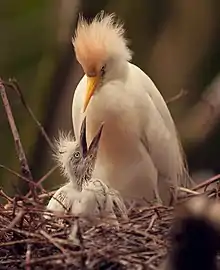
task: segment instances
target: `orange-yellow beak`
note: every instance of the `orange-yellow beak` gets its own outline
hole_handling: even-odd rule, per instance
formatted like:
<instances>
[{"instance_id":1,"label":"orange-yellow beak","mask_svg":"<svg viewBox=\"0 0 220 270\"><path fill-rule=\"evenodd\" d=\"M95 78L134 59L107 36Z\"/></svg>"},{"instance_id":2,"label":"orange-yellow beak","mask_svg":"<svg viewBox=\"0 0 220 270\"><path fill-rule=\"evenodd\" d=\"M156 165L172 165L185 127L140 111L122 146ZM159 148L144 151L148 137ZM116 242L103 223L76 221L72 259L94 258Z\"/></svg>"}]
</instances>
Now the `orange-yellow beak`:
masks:
<instances>
[{"instance_id":1,"label":"orange-yellow beak","mask_svg":"<svg viewBox=\"0 0 220 270\"><path fill-rule=\"evenodd\" d=\"M99 81L99 77L97 76L93 76L95 77L87 77L87 83L86 96L85 98L83 111L84 113L86 109L92 96L93 95L97 85Z\"/></svg>"}]
</instances>

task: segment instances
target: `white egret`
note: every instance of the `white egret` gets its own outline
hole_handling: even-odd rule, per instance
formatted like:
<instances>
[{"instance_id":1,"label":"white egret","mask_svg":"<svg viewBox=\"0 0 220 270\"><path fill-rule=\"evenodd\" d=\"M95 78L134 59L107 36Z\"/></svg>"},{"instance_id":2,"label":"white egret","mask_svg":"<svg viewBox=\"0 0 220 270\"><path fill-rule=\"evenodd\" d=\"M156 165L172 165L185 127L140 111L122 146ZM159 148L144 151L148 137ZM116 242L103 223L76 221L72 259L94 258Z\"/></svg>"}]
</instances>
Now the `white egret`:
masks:
<instances>
[{"instance_id":1,"label":"white egret","mask_svg":"<svg viewBox=\"0 0 220 270\"><path fill-rule=\"evenodd\" d=\"M105 121L105 128L102 135L94 173L94 177L100 178L114 188L121 191L123 196L144 197L148 200L156 199L168 204L172 195L176 195L177 185L185 186L187 175L183 158L182 151L172 117L162 96L152 81L140 68L129 62L132 57L125 38L123 26L115 20L114 14L108 15L101 14L96 16L92 22L88 23L83 18L79 20L75 35L72 41L77 59L83 69L85 74L77 86L73 99L72 108L73 127L76 138L79 139L81 122L86 114L87 120L87 141L90 142L101 123Z\"/></svg>"},{"instance_id":2,"label":"white egret","mask_svg":"<svg viewBox=\"0 0 220 270\"><path fill-rule=\"evenodd\" d=\"M79 142L75 141L69 136L61 134L57 142L56 158L62 170L62 171L69 181L70 182L59 189L57 191L48 203L47 209L50 210L60 212L70 212L75 215L81 217L92 218L96 215L105 215L111 218L108 223L116 223L117 219L116 215L123 218L127 218L126 208L118 192L110 188L99 179L92 178L92 174L95 164L99 142L103 128L103 124L99 129L88 148L87 149L86 134L86 120L85 118L82 124Z\"/></svg>"}]
</instances>

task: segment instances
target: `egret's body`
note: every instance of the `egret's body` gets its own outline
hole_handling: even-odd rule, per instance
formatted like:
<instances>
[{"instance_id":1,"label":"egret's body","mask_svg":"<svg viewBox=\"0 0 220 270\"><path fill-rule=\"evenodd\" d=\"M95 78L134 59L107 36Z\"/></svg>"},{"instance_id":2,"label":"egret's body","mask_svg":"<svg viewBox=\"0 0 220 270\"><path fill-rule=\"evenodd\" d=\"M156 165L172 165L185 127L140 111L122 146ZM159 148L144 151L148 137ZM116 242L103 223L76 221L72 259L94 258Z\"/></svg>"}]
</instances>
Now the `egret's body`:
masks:
<instances>
[{"instance_id":1,"label":"egret's body","mask_svg":"<svg viewBox=\"0 0 220 270\"><path fill-rule=\"evenodd\" d=\"M53 211L55 211L59 213L67 213L72 212L73 204L76 200L80 200L81 198L81 193L77 190L74 187L73 183L71 182L68 183L58 189L54 194L50 200L47 206L47 209Z\"/></svg>"},{"instance_id":2,"label":"egret's body","mask_svg":"<svg viewBox=\"0 0 220 270\"><path fill-rule=\"evenodd\" d=\"M69 136L62 134L57 141L57 149L56 158L62 170L62 171L69 181L68 183L56 191L56 192L49 202L47 208L49 210L60 212L70 212L77 216L89 218L99 215L104 215L113 219L108 222L116 223L116 214L124 218L127 218L126 209L119 193L109 187L99 179L92 178L92 175L95 164L98 148L98 144L101 136L102 128L99 127L99 131L94 137L88 150L85 136L86 128L85 119L82 124L79 141L74 140Z\"/></svg>"},{"instance_id":3,"label":"egret's body","mask_svg":"<svg viewBox=\"0 0 220 270\"><path fill-rule=\"evenodd\" d=\"M100 143L100 147L94 172L94 177L100 178L114 188L120 190L122 194L134 197L144 197L148 200L161 199L165 203L169 203L171 195L171 188L176 189L179 184L185 185L185 169L181 149L173 120L164 100L160 93L150 78L140 69L129 62L131 56L123 36L123 28L119 25L114 25L112 15L100 19L96 18L91 24L87 24L83 21L79 23L74 41L76 56L86 74L79 83L74 94L72 109L73 124L75 135L79 138L80 126L85 113L87 120L87 139L89 143L100 125L104 120L105 126ZM112 37L113 41L108 40Z\"/></svg>"}]
</instances>

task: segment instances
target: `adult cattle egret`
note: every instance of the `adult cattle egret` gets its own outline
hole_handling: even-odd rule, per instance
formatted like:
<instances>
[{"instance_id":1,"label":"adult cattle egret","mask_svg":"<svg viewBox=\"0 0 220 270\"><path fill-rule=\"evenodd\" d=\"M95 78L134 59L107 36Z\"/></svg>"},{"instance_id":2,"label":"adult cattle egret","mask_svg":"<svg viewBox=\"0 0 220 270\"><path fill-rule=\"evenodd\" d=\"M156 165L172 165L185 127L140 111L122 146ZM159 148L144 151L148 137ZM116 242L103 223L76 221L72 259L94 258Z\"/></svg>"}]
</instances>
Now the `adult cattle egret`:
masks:
<instances>
[{"instance_id":1,"label":"adult cattle egret","mask_svg":"<svg viewBox=\"0 0 220 270\"><path fill-rule=\"evenodd\" d=\"M219 250L220 224L220 203L206 199L205 197L195 197L182 206L176 211L176 215L171 234L171 248L166 259L159 268L159 270L196 270L194 269L203 270L214 270L219 269L216 267L217 259L216 257Z\"/></svg>"},{"instance_id":2,"label":"adult cattle egret","mask_svg":"<svg viewBox=\"0 0 220 270\"><path fill-rule=\"evenodd\" d=\"M69 181L69 183L60 188L54 195L49 202L47 209L50 210L60 212L70 212L77 216L90 218L92 216L101 214L106 215L110 218L109 222L116 223L116 215L117 215L123 218L127 218L126 208L118 192L110 188L99 179L92 178L92 174L95 164L99 142L101 136L103 125L99 128L88 149L87 147L86 134L86 120L85 118L82 124L79 143L70 137L63 134L58 138L57 145L56 158L62 170L62 171Z\"/></svg>"},{"instance_id":3,"label":"adult cattle egret","mask_svg":"<svg viewBox=\"0 0 220 270\"><path fill-rule=\"evenodd\" d=\"M88 23L82 18L80 19L72 42L75 49L76 58L83 68L85 75L78 84L73 98L72 113L74 132L78 140L80 135L80 126L85 113L87 120L87 141L90 142L101 123L105 121L105 126L100 143L100 147L93 176L101 179L116 189L121 191L123 196L144 197L148 200L156 199L165 203L170 203L171 190L175 191L178 185L186 186L186 171L177 134L173 120L164 100L160 93L150 78L138 67L130 63L131 53L127 45L122 24L115 21L114 14L109 15L97 15L93 21Z\"/></svg>"}]
</instances>

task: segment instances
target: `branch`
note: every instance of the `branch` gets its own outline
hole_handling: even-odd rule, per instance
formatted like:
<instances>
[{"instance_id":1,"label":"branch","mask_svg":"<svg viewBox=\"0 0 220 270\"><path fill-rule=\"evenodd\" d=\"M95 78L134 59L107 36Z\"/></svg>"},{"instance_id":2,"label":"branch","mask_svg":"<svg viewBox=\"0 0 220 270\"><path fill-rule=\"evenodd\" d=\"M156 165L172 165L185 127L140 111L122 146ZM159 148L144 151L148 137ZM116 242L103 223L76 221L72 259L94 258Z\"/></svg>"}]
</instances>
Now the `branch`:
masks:
<instances>
[{"instance_id":1,"label":"branch","mask_svg":"<svg viewBox=\"0 0 220 270\"><path fill-rule=\"evenodd\" d=\"M42 188L42 184L41 186L42 182L44 182L58 167L58 165L56 165L53 167L43 176L36 182L36 185ZM25 196L25 197L29 197L31 195L31 191L29 191Z\"/></svg>"},{"instance_id":2,"label":"branch","mask_svg":"<svg viewBox=\"0 0 220 270\"><path fill-rule=\"evenodd\" d=\"M4 85L9 87L15 91L19 97L23 105L39 129L43 137L44 137L52 151L54 151L54 147L53 144L47 134L44 128L41 124L37 119L35 115L30 107L27 103L22 92L20 87L16 79L9 79L9 82L3 82Z\"/></svg>"},{"instance_id":3,"label":"branch","mask_svg":"<svg viewBox=\"0 0 220 270\"><path fill-rule=\"evenodd\" d=\"M220 74L218 74L213 80L209 86L207 87L205 91L201 96L200 100L189 110L179 126L179 131L183 138L197 144L199 144L207 138L214 129L219 122L220 112Z\"/></svg>"},{"instance_id":4,"label":"branch","mask_svg":"<svg viewBox=\"0 0 220 270\"><path fill-rule=\"evenodd\" d=\"M16 150L19 160L21 168L21 173L24 177L29 179L32 182L33 182L33 178L30 170L28 164L26 157L19 135L14 119L11 109L4 86L1 79L0 80L0 92L3 103L8 120L12 133L15 145ZM36 191L34 187L33 183L30 183L29 186L32 193L33 198L37 197L36 196Z\"/></svg>"},{"instance_id":5,"label":"branch","mask_svg":"<svg viewBox=\"0 0 220 270\"><path fill-rule=\"evenodd\" d=\"M166 101L167 104L171 103L175 101L188 94L188 92L186 90L182 89L181 89L179 93L176 95L172 97Z\"/></svg>"},{"instance_id":6,"label":"branch","mask_svg":"<svg viewBox=\"0 0 220 270\"><path fill-rule=\"evenodd\" d=\"M213 183L218 182L220 179L220 174L217 175L199 184L193 188L193 191L196 191L202 188L206 188Z\"/></svg>"},{"instance_id":7,"label":"branch","mask_svg":"<svg viewBox=\"0 0 220 270\"><path fill-rule=\"evenodd\" d=\"M23 180L29 183L30 184L34 185L35 187L40 189L42 191L40 192L45 192L45 191L40 183L37 182L36 184L34 181L30 180L24 176L20 175L20 174L4 165L0 164L0 168L2 168L14 175ZM31 195L31 190L30 193Z\"/></svg>"}]
</instances>

